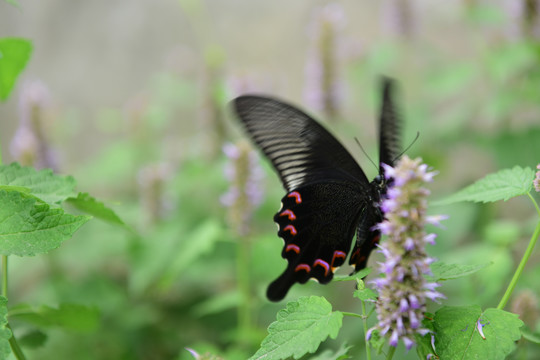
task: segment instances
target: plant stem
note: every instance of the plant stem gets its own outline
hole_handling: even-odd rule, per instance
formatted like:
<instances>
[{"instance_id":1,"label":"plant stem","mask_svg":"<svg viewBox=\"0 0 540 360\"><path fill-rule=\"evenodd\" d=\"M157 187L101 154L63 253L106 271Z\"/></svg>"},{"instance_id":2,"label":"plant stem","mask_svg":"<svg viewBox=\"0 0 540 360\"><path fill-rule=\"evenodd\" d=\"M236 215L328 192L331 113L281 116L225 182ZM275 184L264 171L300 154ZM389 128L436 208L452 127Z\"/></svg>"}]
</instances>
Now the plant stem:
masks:
<instances>
[{"instance_id":1,"label":"plant stem","mask_svg":"<svg viewBox=\"0 0 540 360\"><path fill-rule=\"evenodd\" d=\"M6 324L6 328L7 328L11 331L12 335L9 340L10 345L14 355L16 359L21 360L26 360L26 358L18 344L11 328L9 324L10 323Z\"/></svg>"},{"instance_id":2,"label":"plant stem","mask_svg":"<svg viewBox=\"0 0 540 360\"><path fill-rule=\"evenodd\" d=\"M388 351L386 359L389 360L391 360L393 357L396 350L396 347L392 346L389 346L389 351Z\"/></svg>"},{"instance_id":3,"label":"plant stem","mask_svg":"<svg viewBox=\"0 0 540 360\"><path fill-rule=\"evenodd\" d=\"M365 302L363 301L361 301L362 311L363 322L364 332L364 336L366 336L368 329L367 321L366 310ZM366 349L366 360L371 360L371 350L366 337L365 341Z\"/></svg>"},{"instance_id":4,"label":"plant stem","mask_svg":"<svg viewBox=\"0 0 540 360\"><path fill-rule=\"evenodd\" d=\"M527 262L533 251L535 245L537 241L540 234L540 221L539 221L532 236L527 248L506 291L496 309L503 309L506 305L508 301ZM529 196L533 202L540 217L540 210L533 197L532 197L529 192Z\"/></svg>"},{"instance_id":5,"label":"plant stem","mask_svg":"<svg viewBox=\"0 0 540 360\"><path fill-rule=\"evenodd\" d=\"M2 267L2 294L6 299L8 296L8 258L6 255L2 255L1 259Z\"/></svg>"},{"instance_id":6,"label":"plant stem","mask_svg":"<svg viewBox=\"0 0 540 360\"><path fill-rule=\"evenodd\" d=\"M249 267L249 257L250 253L249 248L250 242L248 236L240 236L240 237L237 247L238 254L237 255L237 276L238 286L240 293L240 302L238 312L238 321L239 331L242 339L246 339L251 329L251 301Z\"/></svg>"},{"instance_id":7,"label":"plant stem","mask_svg":"<svg viewBox=\"0 0 540 360\"><path fill-rule=\"evenodd\" d=\"M359 314L348 312L341 311L342 314L346 316L356 317L358 318L362 318L363 320L364 316Z\"/></svg>"}]
</instances>

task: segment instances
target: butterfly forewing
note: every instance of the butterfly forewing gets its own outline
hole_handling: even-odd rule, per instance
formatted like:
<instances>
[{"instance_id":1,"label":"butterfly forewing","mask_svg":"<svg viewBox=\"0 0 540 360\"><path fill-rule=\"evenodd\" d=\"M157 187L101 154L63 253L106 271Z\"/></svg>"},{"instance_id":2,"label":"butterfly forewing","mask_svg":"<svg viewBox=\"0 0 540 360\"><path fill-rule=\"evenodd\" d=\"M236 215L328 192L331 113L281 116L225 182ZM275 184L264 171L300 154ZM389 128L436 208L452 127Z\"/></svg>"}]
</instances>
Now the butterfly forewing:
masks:
<instances>
[{"instance_id":1,"label":"butterfly forewing","mask_svg":"<svg viewBox=\"0 0 540 360\"><path fill-rule=\"evenodd\" d=\"M382 100L379 123L379 162L392 166L401 151L400 139L401 129L401 123L397 108L393 99L394 83L391 79L383 78L382 85ZM385 171L381 168L380 172L383 174Z\"/></svg>"},{"instance_id":2,"label":"butterfly forewing","mask_svg":"<svg viewBox=\"0 0 540 360\"><path fill-rule=\"evenodd\" d=\"M303 185L335 180L345 180L367 188L368 184L367 178L362 170L343 146L327 131L313 119L301 111L280 101L270 98L255 96L242 96L234 100L235 110L249 134L270 160L278 173L287 191L291 191Z\"/></svg>"}]
</instances>

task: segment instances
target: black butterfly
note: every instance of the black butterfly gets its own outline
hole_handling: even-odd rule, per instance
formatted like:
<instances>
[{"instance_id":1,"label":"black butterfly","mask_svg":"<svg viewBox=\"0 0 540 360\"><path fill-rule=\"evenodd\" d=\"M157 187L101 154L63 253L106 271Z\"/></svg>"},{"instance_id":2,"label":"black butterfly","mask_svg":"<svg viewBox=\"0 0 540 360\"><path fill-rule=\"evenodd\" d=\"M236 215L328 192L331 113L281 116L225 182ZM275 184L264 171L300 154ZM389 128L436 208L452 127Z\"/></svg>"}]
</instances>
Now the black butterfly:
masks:
<instances>
[{"instance_id":1,"label":"black butterfly","mask_svg":"<svg viewBox=\"0 0 540 360\"><path fill-rule=\"evenodd\" d=\"M282 201L282 209L273 217L279 228L278 234L285 242L281 256L289 261L287 268L268 288L267 297L274 302L283 299L292 285L297 282L304 283L311 278L316 278L322 285L332 281L334 271L345 262L355 231L356 239L349 262L356 272L366 267L367 259L379 240L380 232L372 227L384 219L378 204L387 187L383 167L379 167L379 175L370 183L360 167L346 149L326 130L312 118L296 108L273 98L247 95L233 99L234 109L251 137L273 164L287 192ZM399 151L400 124L392 99L392 80L384 78L383 82L382 103L379 134L380 140L380 162L393 166Z\"/></svg>"}]
</instances>

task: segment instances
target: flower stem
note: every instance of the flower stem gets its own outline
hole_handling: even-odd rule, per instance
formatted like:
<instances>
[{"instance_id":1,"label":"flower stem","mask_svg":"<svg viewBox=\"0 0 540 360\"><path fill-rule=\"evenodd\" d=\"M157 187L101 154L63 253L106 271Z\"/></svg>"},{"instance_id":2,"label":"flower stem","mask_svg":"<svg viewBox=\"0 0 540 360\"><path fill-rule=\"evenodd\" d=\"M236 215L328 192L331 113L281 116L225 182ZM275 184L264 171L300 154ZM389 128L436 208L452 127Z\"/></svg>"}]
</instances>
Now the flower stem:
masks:
<instances>
[{"instance_id":1,"label":"flower stem","mask_svg":"<svg viewBox=\"0 0 540 360\"><path fill-rule=\"evenodd\" d=\"M2 296L7 299L8 295L8 256L2 254L1 259L2 283ZM6 323L6 327L10 330L12 334L9 340L10 345L14 355L16 359L21 360L25 360L26 358L23 353L17 342L14 334L9 324L10 323Z\"/></svg>"},{"instance_id":2,"label":"flower stem","mask_svg":"<svg viewBox=\"0 0 540 360\"><path fill-rule=\"evenodd\" d=\"M249 245L249 239L245 236L241 236L237 249L237 278L240 295L240 302L238 310L238 324L241 336L244 340L251 330L251 298L249 268L249 260L250 256Z\"/></svg>"},{"instance_id":3,"label":"flower stem","mask_svg":"<svg viewBox=\"0 0 540 360\"><path fill-rule=\"evenodd\" d=\"M397 348L393 346L389 346L389 350L387 354L386 360L391 360L393 357L395 353L396 349Z\"/></svg>"},{"instance_id":4,"label":"flower stem","mask_svg":"<svg viewBox=\"0 0 540 360\"><path fill-rule=\"evenodd\" d=\"M539 221L532 236L527 248L506 291L496 309L503 309L506 305L508 301L527 262L533 251L535 245L537 241L540 234L540 221ZM528 193L539 215L540 217L540 210L537 204L532 196Z\"/></svg>"},{"instance_id":5,"label":"flower stem","mask_svg":"<svg viewBox=\"0 0 540 360\"><path fill-rule=\"evenodd\" d=\"M368 331L367 318L366 313L366 309L365 302L363 301L361 301L362 311L363 323L364 331L364 335L366 335ZM371 360L371 350L369 345L367 339L365 340L366 350L366 360Z\"/></svg>"}]
</instances>

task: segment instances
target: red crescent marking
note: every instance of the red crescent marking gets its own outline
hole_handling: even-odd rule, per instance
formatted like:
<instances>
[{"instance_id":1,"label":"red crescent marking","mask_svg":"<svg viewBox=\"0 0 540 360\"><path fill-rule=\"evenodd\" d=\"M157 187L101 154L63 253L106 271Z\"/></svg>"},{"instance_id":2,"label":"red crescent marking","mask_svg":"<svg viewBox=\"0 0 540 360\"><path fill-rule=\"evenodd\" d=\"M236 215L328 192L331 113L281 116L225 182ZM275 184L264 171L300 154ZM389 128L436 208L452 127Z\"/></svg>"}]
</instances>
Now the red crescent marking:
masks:
<instances>
[{"instance_id":1,"label":"red crescent marking","mask_svg":"<svg viewBox=\"0 0 540 360\"><path fill-rule=\"evenodd\" d=\"M332 267L334 267L334 263L336 259L337 258L341 258L345 259L346 257L346 253L342 251L336 250L334 253L332 260Z\"/></svg>"},{"instance_id":2,"label":"red crescent marking","mask_svg":"<svg viewBox=\"0 0 540 360\"><path fill-rule=\"evenodd\" d=\"M372 240L372 244L378 244L381 236L379 235L375 236Z\"/></svg>"},{"instance_id":3,"label":"red crescent marking","mask_svg":"<svg viewBox=\"0 0 540 360\"><path fill-rule=\"evenodd\" d=\"M280 216L288 216L289 220L295 220L296 218L295 214L290 210L288 209L280 213Z\"/></svg>"},{"instance_id":4,"label":"red crescent marking","mask_svg":"<svg viewBox=\"0 0 540 360\"><path fill-rule=\"evenodd\" d=\"M295 268L295 272L297 272L301 270L304 270L309 273L311 270L310 266L306 264L300 264Z\"/></svg>"},{"instance_id":5,"label":"red crescent marking","mask_svg":"<svg viewBox=\"0 0 540 360\"><path fill-rule=\"evenodd\" d=\"M297 233L297 231L293 225L288 225L282 230L285 231L289 230L292 235L296 235Z\"/></svg>"},{"instance_id":6,"label":"red crescent marking","mask_svg":"<svg viewBox=\"0 0 540 360\"><path fill-rule=\"evenodd\" d=\"M290 244L286 246L285 251L286 252L290 251L291 250L297 253L298 255L300 251L300 247L294 244Z\"/></svg>"},{"instance_id":7,"label":"red crescent marking","mask_svg":"<svg viewBox=\"0 0 540 360\"><path fill-rule=\"evenodd\" d=\"M318 265L322 266L325 270L325 276L327 276L329 269L330 269L329 264L321 259L316 259L314 263L313 266L314 267Z\"/></svg>"},{"instance_id":8,"label":"red crescent marking","mask_svg":"<svg viewBox=\"0 0 540 360\"><path fill-rule=\"evenodd\" d=\"M302 199L300 193L299 193L295 191L290 193L289 192L288 197L295 197L295 200L297 204L301 203L302 201Z\"/></svg>"}]
</instances>

